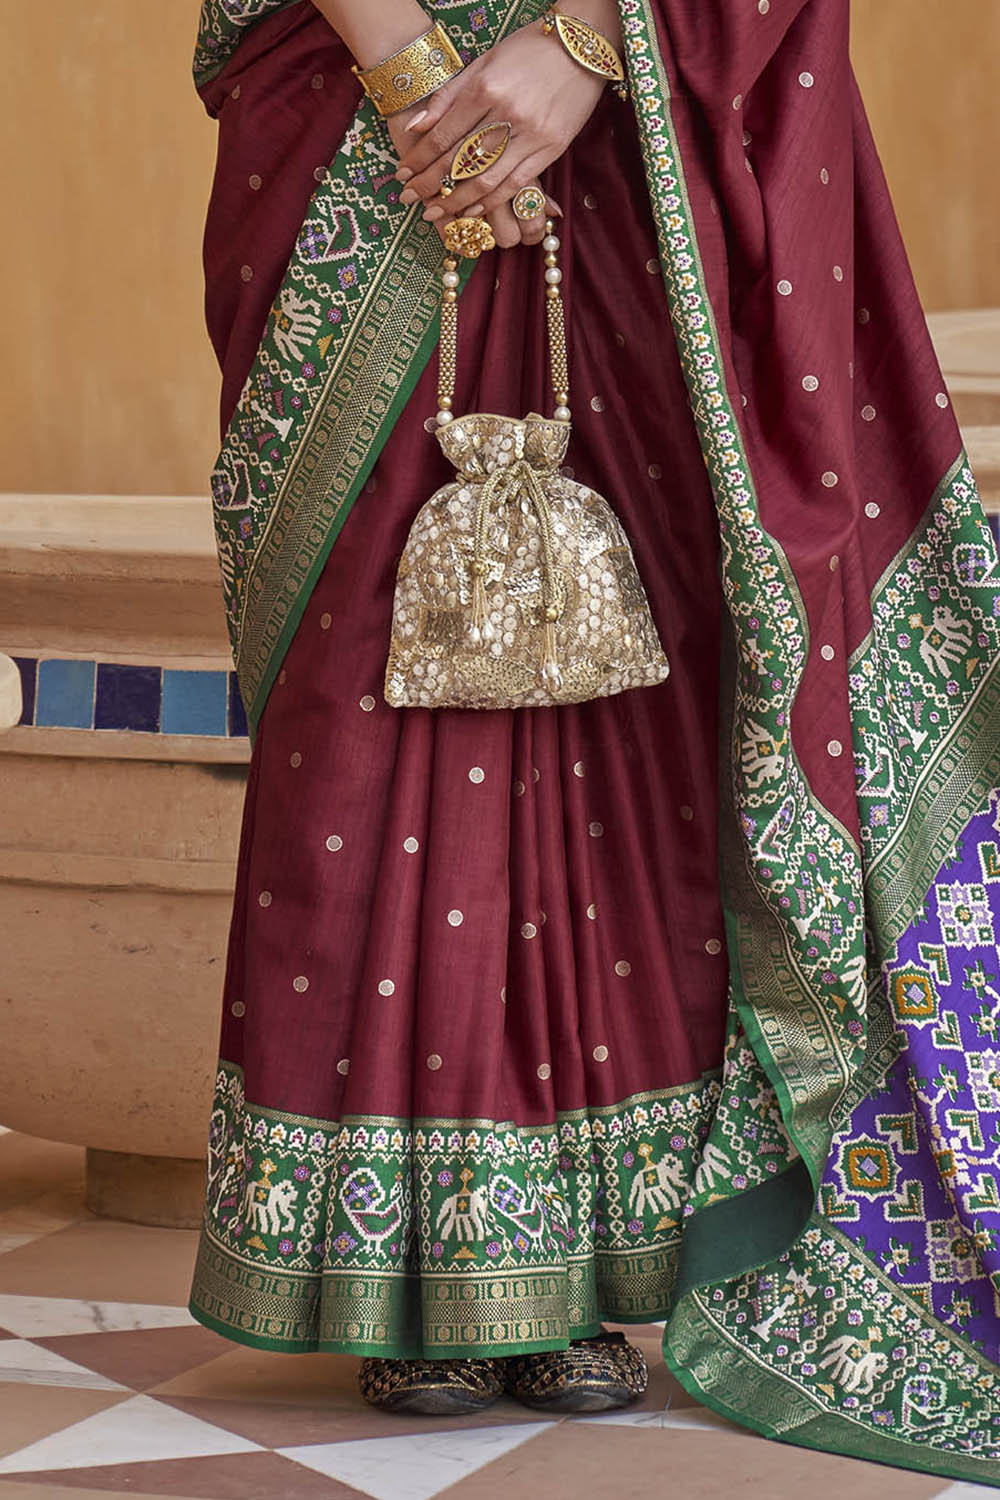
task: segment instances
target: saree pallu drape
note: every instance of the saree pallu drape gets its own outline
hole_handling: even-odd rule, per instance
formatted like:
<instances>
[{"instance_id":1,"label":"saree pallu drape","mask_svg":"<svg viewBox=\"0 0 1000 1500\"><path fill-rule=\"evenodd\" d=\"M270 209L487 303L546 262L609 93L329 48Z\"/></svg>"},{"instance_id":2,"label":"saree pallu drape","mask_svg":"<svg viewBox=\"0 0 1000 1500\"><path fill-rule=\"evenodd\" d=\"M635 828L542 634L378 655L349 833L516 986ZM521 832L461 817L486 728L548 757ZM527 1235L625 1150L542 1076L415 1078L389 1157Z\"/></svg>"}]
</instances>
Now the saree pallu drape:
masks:
<instances>
[{"instance_id":1,"label":"saree pallu drape","mask_svg":"<svg viewBox=\"0 0 1000 1500\"><path fill-rule=\"evenodd\" d=\"M997 560L917 301L847 58L847 0L621 1L632 105L607 99L545 181L562 205L577 475L611 498L628 531L673 670L668 684L594 704L513 714L395 713L380 700L394 568L417 507L446 476L429 436L439 240L398 198L389 136L349 78L346 53L309 4L207 2L196 73L222 137L206 246L210 327L223 367L224 444L213 482L221 567L237 672L255 734L229 958L204 1229L191 1310L212 1328L260 1347L438 1355L558 1348L600 1322L665 1320L665 1358L696 1397L749 1427L792 1442L1000 1485L1000 1042L1000 816L1000 671ZM487 256L464 289L459 401L522 414L543 392L542 307L527 253ZM533 0L434 7L468 56L541 13Z\"/></svg>"}]
</instances>

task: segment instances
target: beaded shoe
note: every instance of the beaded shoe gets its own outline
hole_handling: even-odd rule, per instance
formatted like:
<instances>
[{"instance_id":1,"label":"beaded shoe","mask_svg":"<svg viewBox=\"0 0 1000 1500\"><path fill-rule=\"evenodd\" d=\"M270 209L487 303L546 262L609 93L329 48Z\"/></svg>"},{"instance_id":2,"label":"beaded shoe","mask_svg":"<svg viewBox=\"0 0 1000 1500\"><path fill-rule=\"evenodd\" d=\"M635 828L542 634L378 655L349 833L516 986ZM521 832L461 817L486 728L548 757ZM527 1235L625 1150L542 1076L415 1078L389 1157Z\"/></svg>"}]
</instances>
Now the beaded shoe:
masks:
<instances>
[{"instance_id":1,"label":"beaded shoe","mask_svg":"<svg viewBox=\"0 0 1000 1500\"><path fill-rule=\"evenodd\" d=\"M629 1344L620 1332L574 1341L567 1350L518 1356L502 1361L506 1392L525 1406L558 1413L605 1411L629 1405L645 1392L648 1376L646 1362L640 1350Z\"/></svg>"},{"instance_id":2,"label":"beaded shoe","mask_svg":"<svg viewBox=\"0 0 1000 1500\"><path fill-rule=\"evenodd\" d=\"M489 1359L413 1360L382 1358L366 1358L361 1363L358 1378L361 1394L368 1403L383 1410L436 1415L459 1415L479 1412L491 1406L503 1393L503 1382L495 1362Z\"/></svg>"}]
</instances>

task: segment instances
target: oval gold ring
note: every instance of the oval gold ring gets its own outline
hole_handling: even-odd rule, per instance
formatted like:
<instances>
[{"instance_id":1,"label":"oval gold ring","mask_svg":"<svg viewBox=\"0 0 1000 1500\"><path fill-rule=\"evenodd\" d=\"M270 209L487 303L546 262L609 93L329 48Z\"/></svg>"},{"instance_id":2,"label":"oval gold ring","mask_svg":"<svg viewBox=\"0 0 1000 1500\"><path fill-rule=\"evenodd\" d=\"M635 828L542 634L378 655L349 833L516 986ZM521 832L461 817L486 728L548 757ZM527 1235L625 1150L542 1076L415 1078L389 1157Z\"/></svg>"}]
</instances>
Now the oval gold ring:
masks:
<instances>
[{"instance_id":1,"label":"oval gold ring","mask_svg":"<svg viewBox=\"0 0 1000 1500\"><path fill-rule=\"evenodd\" d=\"M449 172L442 180L439 192L442 197L450 196L458 182L481 175L499 160L507 148L511 137L511 124L506 121L492 121L476 130L462 141L453 158ZM496 130L502 132L498 145L487 145L487 138Z\"/></svg>"},{"instance_id":2,"label":"oval gold ring","mask_svg":"<svg viewBox=\"0 0 1000 1500\"><path fill-rule=\"evenodd\" d=\"M544 212L546 203L545 195L538 186L531 185L523 188L515 195L512 201L512 208L515 215L519 220L530 221L536 218Z\"/></svg>"}]
</instances>

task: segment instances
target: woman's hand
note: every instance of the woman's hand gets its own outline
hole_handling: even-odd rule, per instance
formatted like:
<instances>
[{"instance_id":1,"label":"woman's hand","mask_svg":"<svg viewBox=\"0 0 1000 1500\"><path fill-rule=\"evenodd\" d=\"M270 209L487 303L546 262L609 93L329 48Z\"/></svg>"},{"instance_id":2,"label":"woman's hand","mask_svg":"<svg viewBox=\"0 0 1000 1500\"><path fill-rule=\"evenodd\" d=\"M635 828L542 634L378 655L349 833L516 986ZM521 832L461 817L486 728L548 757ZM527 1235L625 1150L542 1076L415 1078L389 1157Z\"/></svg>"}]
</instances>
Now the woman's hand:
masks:
<instances>
[{"instance_id":1,"label":"woman's hand","mask_svg":"<svg viewBox=\"0 0 1000 1500\"><path fill-rule=\"evenodd\" d=\"M402 158L397 176L406 186L400 196L402 203L426 202L426 217L435 221L468 213L475 207L490 218L504 208L521 188L534 182L541 171L562 154L589 118L605 87L605 81L586 71L570 58L555 36L532 24L517 31L479 57L424 104L424 113L416 106L408 124L395 139ZM446 199L440 196L440 186L460 143L477 129L497 120L511 123L511 140L498 162L479 176L460 182ZM514 219L522 232L527 226Z\"/></svg>"},{"instance_id":2,"label":"woman's hand","mask_svg":"<svg viewBox=\"0 0 1000 1500\"><path fill-rule=\"evenodd\" d=\"M520 243L531 244L538 243L544 235L546 216L561 216L561 209L554 199L546 199L546 211L532 220L521 221L514 214L509 201L502 202L485 214L482 204L473 204L475 215L486 217L493 231L497 244L503 248L510 248ZM421 102L401 114L390 117L387 123L398 154L401 160L405 152L412 148L415 138L408 124L426 108L426 102ZM443 239L444 231L454 214L450 210L434 217L435 226Z\"/></svg>"}]
</instances>

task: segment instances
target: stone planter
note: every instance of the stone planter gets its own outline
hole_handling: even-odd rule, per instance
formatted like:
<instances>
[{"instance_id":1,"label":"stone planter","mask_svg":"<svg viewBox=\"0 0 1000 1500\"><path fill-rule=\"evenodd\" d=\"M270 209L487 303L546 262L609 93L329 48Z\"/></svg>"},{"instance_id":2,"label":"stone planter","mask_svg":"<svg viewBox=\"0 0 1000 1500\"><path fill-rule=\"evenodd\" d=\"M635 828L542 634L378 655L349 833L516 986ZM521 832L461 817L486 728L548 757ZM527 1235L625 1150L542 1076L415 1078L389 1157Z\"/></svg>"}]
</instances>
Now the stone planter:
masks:
<instances>
[{"instance_id":1,"label":"stone planter","mask_svg":"<svg viewBox=\"0 0 1000 1500\"><path fill-rule=\"evenodd\" d=\"M0 735L0 919L5 951L0 994L0 1123L30 1133L88 1147L88 1202L97 1211L149 1222L185 1224L197 1221L239 820L249 748L228 654L208 503L199 499L0 496L0 645L19 667L23 702L21 723Z\"/></svg>"}]
</instances>

